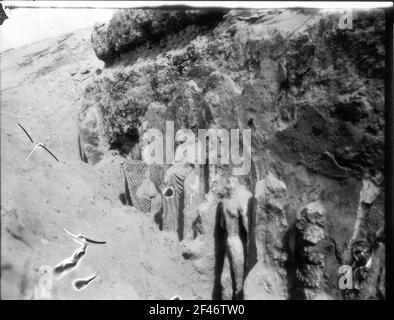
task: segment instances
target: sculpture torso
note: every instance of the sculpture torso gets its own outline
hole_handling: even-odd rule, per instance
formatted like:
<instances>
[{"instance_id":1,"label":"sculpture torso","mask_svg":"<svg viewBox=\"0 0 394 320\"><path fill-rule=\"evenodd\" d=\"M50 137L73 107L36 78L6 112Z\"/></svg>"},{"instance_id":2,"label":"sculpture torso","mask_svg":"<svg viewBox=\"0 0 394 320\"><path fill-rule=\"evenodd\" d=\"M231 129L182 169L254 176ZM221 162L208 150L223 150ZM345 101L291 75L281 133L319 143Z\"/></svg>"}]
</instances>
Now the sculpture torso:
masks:
<instances>
[{"instance_id":1,"label":"sculpture torso","mask_svg":"<svg viewBox=\"0 0 394 320\"><path fill-rule=\"evenodd\" d=\"M226 231L228 237L235 237L233 236L239 237L239 216L240 214L239 209L239 205L237 200L231 197L227 198L222 199L223 210L223 215L225 226Z\"/></svg>"}]
</instances>

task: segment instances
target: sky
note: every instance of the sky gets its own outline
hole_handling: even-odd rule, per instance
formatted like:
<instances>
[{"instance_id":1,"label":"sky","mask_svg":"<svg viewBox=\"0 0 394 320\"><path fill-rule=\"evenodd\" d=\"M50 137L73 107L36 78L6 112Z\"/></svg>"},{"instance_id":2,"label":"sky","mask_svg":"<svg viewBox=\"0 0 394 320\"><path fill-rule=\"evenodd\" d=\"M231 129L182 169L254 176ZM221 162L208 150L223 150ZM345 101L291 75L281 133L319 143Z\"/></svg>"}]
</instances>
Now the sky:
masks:
<instances>
[{"instance_id":1,"label":"sky","mask_svg":"<svg viewBox=\"0 0 394 320\"><path fill-rule=\"evenodd\" d=\"M12 48L20 46L43 39L67 33L79 29L93 26L95 22L102 21L109 21L114 11L113 9L66 9L34 8L32 9L20 8L10 10L4 9L9 19L6 19L0 27L0 52Z\"/></svg>"}]
</instances>

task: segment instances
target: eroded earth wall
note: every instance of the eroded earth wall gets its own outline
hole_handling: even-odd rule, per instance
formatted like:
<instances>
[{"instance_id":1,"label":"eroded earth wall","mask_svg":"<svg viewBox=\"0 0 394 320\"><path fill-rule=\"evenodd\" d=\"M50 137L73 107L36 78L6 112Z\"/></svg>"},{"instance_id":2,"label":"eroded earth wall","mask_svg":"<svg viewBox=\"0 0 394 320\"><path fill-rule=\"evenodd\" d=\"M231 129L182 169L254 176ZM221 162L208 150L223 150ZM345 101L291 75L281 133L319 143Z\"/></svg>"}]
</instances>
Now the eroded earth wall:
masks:
<instances>
[{"instance_id":1,"label":"eroded earth wall","mask_svg":"<svg viewBox=\"0 0 394 320\"><path fill-rule=\"evenodd\" d=\"M245 248L246 253L244 295L245 299L384 299L384 239L381 235L384 225L384 128L385 16L383 10L353 11L352 29L340 28L339 22L343 13L296 9L292 10L215 10L211 11L121 10L115 13L109 24L95 26L91 37L97 57L107 63L102 73L94 77L86 87L83 105L79 117L79 138L83 160L95 165L112 148L127 159L142 160L142 149L148 142L141 138L150 127L166 133L166 121L173 121L177 130L183 128L191 129L197 136L197 129L251 129L251 169L248 174L239 176L240 182L254 195L247 208L249 241ZM184 257L212 282L212 298L231 299L231 280L229 263L222 248L223 236L217 226L217 208L219 201L215 187L217 179L230 177L232 165L209 164L192 166L165 164L151 167L147 178L155 187L163 206L151 214L161 228L173 230L184 244ZM353 268L357 285L342 291L338 286L340 265L349 265ZM361 261L367 256L367 269ZM181 148L183 143L176 143L176 149Z\"/></svg>"}]
</instances>

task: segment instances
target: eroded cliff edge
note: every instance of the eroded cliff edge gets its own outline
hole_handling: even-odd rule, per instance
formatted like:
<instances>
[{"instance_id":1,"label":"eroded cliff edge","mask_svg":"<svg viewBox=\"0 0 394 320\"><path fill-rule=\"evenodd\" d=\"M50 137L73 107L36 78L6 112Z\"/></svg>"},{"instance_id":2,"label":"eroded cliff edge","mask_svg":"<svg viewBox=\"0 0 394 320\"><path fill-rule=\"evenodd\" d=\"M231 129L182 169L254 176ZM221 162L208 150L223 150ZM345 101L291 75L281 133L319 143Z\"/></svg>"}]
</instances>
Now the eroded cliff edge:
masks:
<instances>
[{"instance_id":1,"label":"eroded cliff edge","mask_svg":"<svg viewBox=\"0 0 394 320\"><path fill-rule=\"evenodd\" d=\"M116 149L123 158L141 160L142 134L151 127L166 132L165 121L173 120L176 129L187 128L193 130L215 128L252 130L252 166L249 175L240 176L241 183L255 195L248 211L251 240L248 250L244 290L246 299L286 299L290 298L323 299L377 299L384 298L384 192L384 126L385 16L383 11L353 11L353 29L341 29L338 25L341 13L306 10L213 11L121 10L116 13L108 25L96 25L91 35L96 55L106 63L106 68L86 86L84 100L79 119L80 147L82 159L94 165L110 150ZM183 217L176 230L185 246L184 257L191 260L199 271L212 281L213 298L232 298L229 265L219 266L222 271L218 280L217 263L221 253L216 225L217 200L211 183L218 175L226 178L231 175L231 166L221 165L192 166L182 186L185 195L178 215ZM342 264L357 266L360 251L368 256L368 269L354 289L340 290L338 286L338 269ZM176 169L164 165L156 168L152 180L159 194L163 191L166 171ZM191 188L195 179L202 186L197 190ZM195 191L195 197L186 197L191 191Z\"/></svg>"}]
</instances>

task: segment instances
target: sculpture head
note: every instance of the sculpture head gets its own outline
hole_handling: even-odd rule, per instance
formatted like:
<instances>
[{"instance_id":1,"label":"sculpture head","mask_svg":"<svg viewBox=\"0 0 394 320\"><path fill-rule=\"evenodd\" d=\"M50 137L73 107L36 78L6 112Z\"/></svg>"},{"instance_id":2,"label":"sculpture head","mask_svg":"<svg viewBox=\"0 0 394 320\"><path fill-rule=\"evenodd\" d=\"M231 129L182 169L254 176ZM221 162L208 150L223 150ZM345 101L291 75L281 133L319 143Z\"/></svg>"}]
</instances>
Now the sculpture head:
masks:
<instances>
[{"instance_id":1,"label":"sculpture head","mask_svg":"<svg viewBox=\"0 0 394 320\"><path fill-rule=\"evenodd\" d=\"M370 244L367 240L363 239L358 239L360 240L355 240L352 245L352 251L353 257L356 262L359 266L365 266L369 261L372 255L372 249Z\"/></svg>"},{"instance_id":2,"label":"sculpture head","mask_svg":"<svg viewBox=\"0 0 394 320\"><path fill-rule=\"evenodd\" d=\"M238 178L234 177L230 177L227 181L227 183L225 187L226 191L230 194L233 194L236 190L238 188L239 184Z\"/></svg>"}]
</instances>

